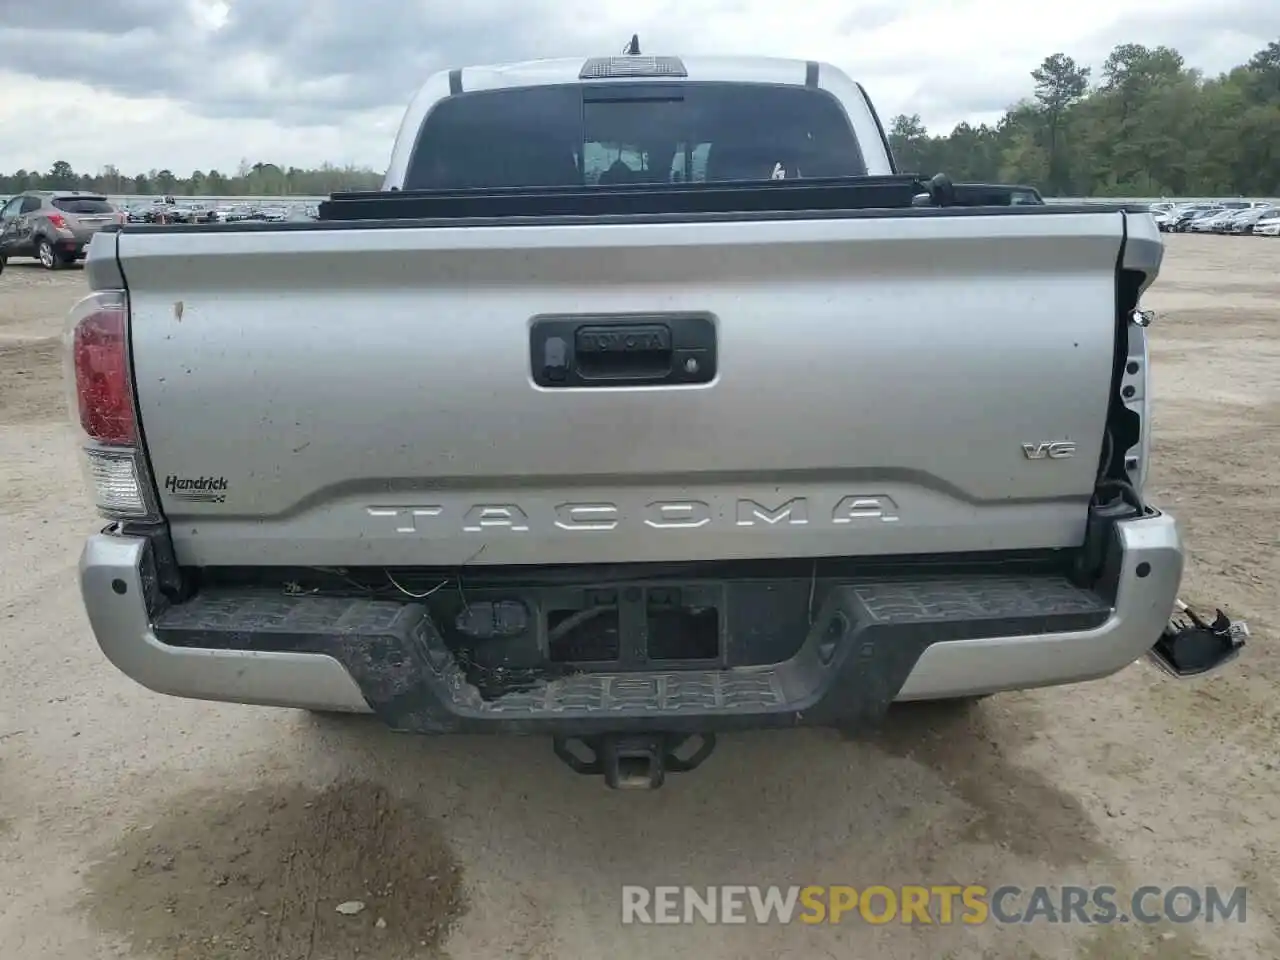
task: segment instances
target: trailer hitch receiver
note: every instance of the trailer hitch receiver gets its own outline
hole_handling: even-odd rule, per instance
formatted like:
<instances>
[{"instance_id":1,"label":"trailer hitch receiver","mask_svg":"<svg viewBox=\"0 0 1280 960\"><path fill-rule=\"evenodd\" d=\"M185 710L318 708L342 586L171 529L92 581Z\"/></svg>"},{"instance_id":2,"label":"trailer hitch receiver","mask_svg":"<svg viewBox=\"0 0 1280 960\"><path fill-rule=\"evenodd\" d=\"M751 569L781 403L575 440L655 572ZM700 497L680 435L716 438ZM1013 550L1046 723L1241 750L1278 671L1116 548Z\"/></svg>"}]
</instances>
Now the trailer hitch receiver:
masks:
<instances>
[{"instance_id":1,"label":"trailer hitch receiver","mask_svg":"<svg viewBox=\"0 0 1280 960\"><path fill-rule=\"evenodd\" d=\"M712 734L607 734L593 737L555 738L552 745L556 755L574 771L582 774L603 776L607 786L613 789L652 790L663 786L667 772L687 772L699 766L714 751L715 739Z\"/></svg>"}]
</instances>

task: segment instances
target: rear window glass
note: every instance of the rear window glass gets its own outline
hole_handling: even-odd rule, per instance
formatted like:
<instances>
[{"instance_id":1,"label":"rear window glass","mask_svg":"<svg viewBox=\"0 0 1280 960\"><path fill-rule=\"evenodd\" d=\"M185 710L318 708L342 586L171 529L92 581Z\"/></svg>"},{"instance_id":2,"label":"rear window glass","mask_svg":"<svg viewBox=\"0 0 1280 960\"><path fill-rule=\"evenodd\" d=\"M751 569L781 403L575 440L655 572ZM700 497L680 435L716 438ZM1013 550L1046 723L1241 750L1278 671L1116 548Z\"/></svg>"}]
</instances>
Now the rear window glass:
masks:
<instances>
[{"instance_id":1,"label":"rear window glass","mask_svg":"<svg viewBox=\"0 0 1280 960\"><path fill-rule=\"evenodd\" d=\"M73 198L57 198L52 201L53 206L60 210L68 213L85 215L90 214L108 214L116 212L114 206L103 198L93 198L75 197Z\"/></svg>"},{"instance_id":2,"label":"rear window glass","mask_svg":"<svg viewBox=\"0 0 1280 960\"><path fill-rule=\"evenodd\" d=\"M423 125L404 185L406 189L452 189L776 179L865 175L866 167L850 123L839 103L826 92L810 88L740 83L562 85L462 94L440 102Z\"/></svg>"}]
</instances>

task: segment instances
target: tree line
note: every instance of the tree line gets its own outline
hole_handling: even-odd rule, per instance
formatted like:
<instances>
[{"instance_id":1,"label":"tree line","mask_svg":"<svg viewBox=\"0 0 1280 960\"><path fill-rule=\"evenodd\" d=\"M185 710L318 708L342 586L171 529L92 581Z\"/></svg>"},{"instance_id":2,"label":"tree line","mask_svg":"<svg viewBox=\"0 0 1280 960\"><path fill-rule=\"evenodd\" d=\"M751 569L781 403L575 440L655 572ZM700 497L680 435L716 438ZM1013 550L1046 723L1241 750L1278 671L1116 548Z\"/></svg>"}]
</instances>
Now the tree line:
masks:
<instances>
[{"instance_id":1,"label":"tree line","mask_svg":"<svg viewBox=\"0 0 1280 960\"><path fill-rule=\"evenodd\" d=\"M1274 41L1244 64L1216 77L1205 77L1172 48L1128 43L1114 47L1097 76L1065 53L1053 53L1031 73L1035 96L1016 103L995 125L961 123L947 135L930 135L918 115L894 117L890 126L890 141L901 169L928 175L944 171L956 181L1026 183L1051 196L1280 196L1280 41Z\"/></svg>"},{"instance_id":2,"label":"tree line","mask_svg":"<svg viewBox=\"0 0 1280 960\"><path fill-rule=\"evenodd\" d=\"M274 164L242 162L234 173L224 173L217 170L195 171L184 178L167 169L132 175L125 174L113 166L106 166L96 174L77 173L69 162L60 159L46 172L19 170L12 174L0 174L0 197L34 189L76 189L114 195L235 196L322 196L345 190L377 190L382 182L383 173L353 166L339 167L326 164L318 168L281 167Z\"/></svg>"},{"instance_id":3,"label":"tree line","mask_svg":"<svg viewBox=\"0 0 1280 960\"><path fill-rule=\"evenodd\" d=\"M957 181L1025 183L1051 196L1280 196L1280 39L1229 72L1212 78L1189 66L1175 49L1128 43L1114 47L1097 76L1063 52L1050 55L1031 73L1035 96L1016 102L995 125L961 123L946 135L930 135L918 115L899 115L890 122L889 140L901 169L928 175L943 171ZM0 177L0 196L30 189L81 189L113 194L213 196L258 195L323 195L342 190L377 189L383 174L369 169L326 165L312 169L242 162L234 174L198 170L183 178L166 169L128 176L110 165L96 174L77 173L67 161L57 161L48 172L20 170Z\"/></svg>"}]
</instances>

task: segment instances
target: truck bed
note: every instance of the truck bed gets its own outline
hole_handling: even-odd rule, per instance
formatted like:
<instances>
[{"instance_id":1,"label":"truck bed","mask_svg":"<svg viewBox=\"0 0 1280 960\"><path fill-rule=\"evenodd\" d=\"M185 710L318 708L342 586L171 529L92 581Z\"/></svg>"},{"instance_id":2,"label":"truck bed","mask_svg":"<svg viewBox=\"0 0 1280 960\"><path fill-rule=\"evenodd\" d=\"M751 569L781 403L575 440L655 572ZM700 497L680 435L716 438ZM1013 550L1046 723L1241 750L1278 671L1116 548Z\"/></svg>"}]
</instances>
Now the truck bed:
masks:
<instances>
[{"instance_id":1,"label":"truck bed","mask_svg":"<svg viewBox=\"0 0 1280 960\"><path fill-rule=\"evenodd\" d=\"M187 565L452 566L927 554L1074 547L1082 542L1110 402L1116 335L1117 285L1129 215L1122 206L721 211L476 218L470 216L122 230L114 234L118 267L129 292L134 373L145 445L179 561ZM693 320L713 337L714 375L704 382L555 384L537 382L538 332L546 323L643 329ZM1074 445L1074 456L1032 457L1050 444Z\"/></svg>"}]
</instances>

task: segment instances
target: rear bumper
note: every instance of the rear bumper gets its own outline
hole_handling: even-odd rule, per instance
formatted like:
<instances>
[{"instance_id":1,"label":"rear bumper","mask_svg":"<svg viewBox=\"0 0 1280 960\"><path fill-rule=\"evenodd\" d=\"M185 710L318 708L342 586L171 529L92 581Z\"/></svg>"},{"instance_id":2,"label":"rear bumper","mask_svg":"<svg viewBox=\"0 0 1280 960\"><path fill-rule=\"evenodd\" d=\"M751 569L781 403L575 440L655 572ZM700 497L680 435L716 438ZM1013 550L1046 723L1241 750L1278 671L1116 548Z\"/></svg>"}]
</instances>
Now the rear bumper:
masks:
<instances>
[{"instance_id":1,"label":"rear bumper","mask_svg":"<svg viewBox=\"0 0 1280 960\"><path fill-rule=\"evenodd\" d=\"M92 235L84 236L78 235L68 231L59 231L53 240L53 245L55 249L64 255L78 257L83 256L88 243L92 240Z\"/></svg>"},{"instance_id":2,"label":"rear bumper","mask_svg":"<svg viewBox=\"0 0 1280 960\"><path fill-rule=\"evenodd\" d=\"M331 657L306 654L180 648L161 643L153 630L149 599L154 595L154 572L146 539L102 534L92 536L83 549L79 566L81 589L91 627L104 654L118 669L142 685L160 693L192 698L350 712L369 712L369 707L351 676Z\"/></svg>"},{"instance_id":3,"label":"rear bumper","mask_svg":"<svg viewBox=\"0 0 1280 960\"><path fill-rule=\"evenodd\" d=\"M943 602L924 602L906 593L869 602L866 588L853 583L831 591L815 618L810 635L790 660L771 666L633 674L575 674L542 682L535 688L485 700L469 682L419 604L345 600L334 628L331 606L301 616L316 632L312 650L257 649L288 616L293 600L275 596L239 613L227 601L205 600L168 608L157 597L149 544L143 539L100 534L88 540L80 564L82 592L93 631L106 657L121 671L151 690L183 697L350 712L375 712L396 729L435 732L483 730L580 736L624 730L701 731L878 720L891 701L956 697L1087 680L1116 672L1144 654L1157 641L1173 610L1184 561L1174 518L1157 515L1116 524L1112 554L1112 590L1094 625L1080 629L1030 629L1029 623L1060 624L1091 615L1067 586L1018 599L1020 632L983 634L989 611L958 623L978 602L952 589ZM197 621L202 630L223 629L238 649L172 645L159 640L157 622L167 635ZM945 618L946 635L963 639L935 639ZM1044 618L1025 606L1043 603ZM843 624L833 644L830 623Z\"/></svg>"}]
</instances>

